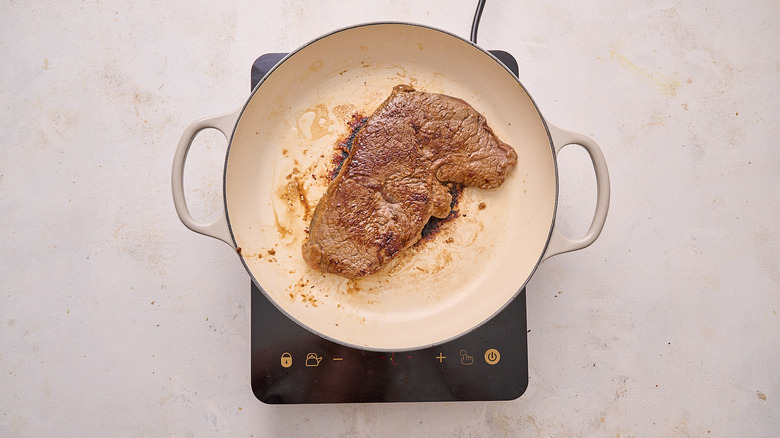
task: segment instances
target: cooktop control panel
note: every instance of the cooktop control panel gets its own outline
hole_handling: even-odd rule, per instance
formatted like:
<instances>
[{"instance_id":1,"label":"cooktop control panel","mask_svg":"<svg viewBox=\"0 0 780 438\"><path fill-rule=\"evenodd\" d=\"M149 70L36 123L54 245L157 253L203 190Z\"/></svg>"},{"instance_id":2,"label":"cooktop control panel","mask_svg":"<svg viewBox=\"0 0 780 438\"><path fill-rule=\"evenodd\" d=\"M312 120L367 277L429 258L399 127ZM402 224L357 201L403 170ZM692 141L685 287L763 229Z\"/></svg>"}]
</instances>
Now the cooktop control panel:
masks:
<instances>
[{"instance_id":1,"label":"cooktop control panel","mask_svg":"<svg viewBox=\"0 0 780 438\"><path fill-rule=\"evenodd\" d=\"M516 298L496 316L478 328L456 339L436 347L407 352L378 352L349 348L323 338L303 328L275 307L253 282L251 299L252 389L258 399L269 404L459 401L508 400L520 397L527 388L528 374L526 303L525 289L521 290ZM281 53L270 53L257 58L252 68L252 88L286 55ZM517 75L517 63L511 55L502 51L490 51Z\"/></svg>"},{"instance_id":2,"label":"cooktop control panel","mask_svg":"<svg viewBox=\"0 0 780 438\"><path fill-rule=\"evenodd\" d=\"M258 399L270 404L424 401L513 400L524 393L528 382L525 289L500 314L470 333L437 347L407 352L377 352L354 349L331 342L304 329L277 309L253 283L252 288L252 388Z\"/></svg>"}]
</instances>

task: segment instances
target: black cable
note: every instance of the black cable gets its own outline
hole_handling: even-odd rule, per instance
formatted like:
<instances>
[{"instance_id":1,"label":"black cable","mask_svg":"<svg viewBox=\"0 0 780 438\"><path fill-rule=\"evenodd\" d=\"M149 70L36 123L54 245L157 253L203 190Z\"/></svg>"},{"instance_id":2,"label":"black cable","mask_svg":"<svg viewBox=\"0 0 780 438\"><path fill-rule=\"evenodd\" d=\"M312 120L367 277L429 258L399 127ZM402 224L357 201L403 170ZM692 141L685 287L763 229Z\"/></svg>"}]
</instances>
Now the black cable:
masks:
<instances>
[{"instance_id":1,"label":"black cable","mask_svg":"<svg viewBox=\"0 0 780 438\"><path fill-rule=\"evenodd\" d=\"M470 39L475 45L477 42L477 36L478 28L481 17L485 4L485 0L479 0L473 21L471 31Z\"/></svg>"}]
</instances>

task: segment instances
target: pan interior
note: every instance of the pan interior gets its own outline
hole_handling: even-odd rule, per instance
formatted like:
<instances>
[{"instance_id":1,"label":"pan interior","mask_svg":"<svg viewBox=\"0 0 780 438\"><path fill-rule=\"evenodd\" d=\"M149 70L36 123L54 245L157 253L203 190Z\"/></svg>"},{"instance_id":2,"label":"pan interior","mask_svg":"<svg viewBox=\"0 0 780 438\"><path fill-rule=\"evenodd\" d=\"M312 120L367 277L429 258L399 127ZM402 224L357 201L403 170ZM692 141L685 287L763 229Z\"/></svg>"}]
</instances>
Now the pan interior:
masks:
<instances>
[{"instance_id":1,"label":"pan interior","mask_svg":"<svg viewBox=\"0 0 780 438\"><path fill-rule=\"evenodd\" d=\"M451 339L486 321L512 299L533 272L545 248L554 217L556 187L554 158L546 128L532 101L514 77L493 58L467 42L446 33L421 26L390 23L363 26L339 31L304 46L283 62L257 87L240 117L231 141L225 172L225 197L232 233L249 272L276 305L300 323L336 341L361 348L394 351L424 347ZM497 136L514 147L518 154L518 165L500 188L488 190L465 188L459 201L460 217L443 225L433 239L406 250L381 272L356 281L315 271L304 263L300 252L314 207L326 189L337 143L348 135L353 114L369 116L398 84L409 84L419 90L446 94L463 99L484 115Z\"/></svg>"}]
</instances>

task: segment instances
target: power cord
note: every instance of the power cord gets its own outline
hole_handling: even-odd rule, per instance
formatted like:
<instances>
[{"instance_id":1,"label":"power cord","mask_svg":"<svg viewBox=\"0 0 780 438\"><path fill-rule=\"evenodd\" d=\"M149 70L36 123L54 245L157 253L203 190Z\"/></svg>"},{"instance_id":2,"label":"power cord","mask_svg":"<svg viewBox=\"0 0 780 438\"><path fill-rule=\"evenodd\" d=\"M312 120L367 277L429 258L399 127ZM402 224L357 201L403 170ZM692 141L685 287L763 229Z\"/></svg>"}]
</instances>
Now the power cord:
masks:
<instances>
[{"instance_id":1,"label":"power cord","mask_svg":"<svg viewBox=\"0 0 780 438\"><path fill-rule=\"evenodd\" d=\"M486 0L479 0L472 24L470 38L471 42L475 44L477 43L477 36L478 28L479 24Z\"/></svg>"}]
</instances>

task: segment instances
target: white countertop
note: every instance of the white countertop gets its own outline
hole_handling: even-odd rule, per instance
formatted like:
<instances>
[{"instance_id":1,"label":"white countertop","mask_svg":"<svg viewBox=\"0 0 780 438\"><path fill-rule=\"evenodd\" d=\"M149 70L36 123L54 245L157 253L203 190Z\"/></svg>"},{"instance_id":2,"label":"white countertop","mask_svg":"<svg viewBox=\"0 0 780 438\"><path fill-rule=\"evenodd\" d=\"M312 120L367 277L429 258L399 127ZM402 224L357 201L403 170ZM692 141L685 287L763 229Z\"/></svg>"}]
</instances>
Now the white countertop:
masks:
<instances>
[{"instance_id":1,"label":"white countertop","mask_svg":"<svg viewBox=\"0 0 780 438\"><path fill-rule=\"evenodd\" d=\"M520 61L520 79L551 123L592 136L602 147L610 168L613 199L605 231L592 247L543 262L527 287L530 386L521 398L510 402L294 406L267 406L250 392L250 279L229 246L186 230L174 213L169 186L173 151L185 127L194 120L238 108L248 98L250 65L262 53L288 51L334 28L376 20L410 21L435 26L468 38L475 1L220 2L4 2L0 7L0 399L0 436L396 436L399 429L430 436L667 436L770 437L780 429L780 226L780 108L780 5L776 2L533 2L487 1L478 40L484 48L508 50ZM221 171L227 142L213 131L197 137L185 179L192 208L201 219L215 216L221 207ZM582 149L561 153L561 205L557 224L570 236L585 232L596 194L592 170Z\"/></svg>"}]
</instances>

